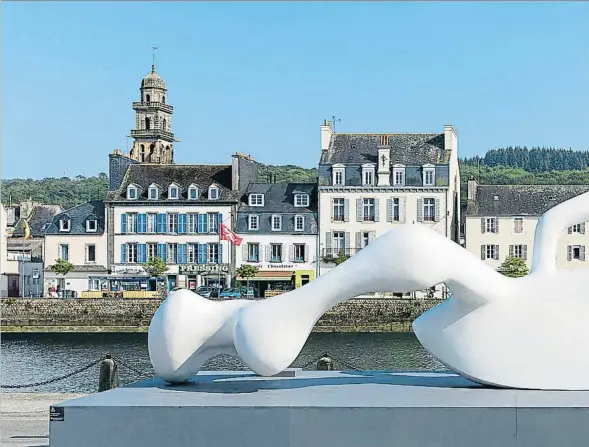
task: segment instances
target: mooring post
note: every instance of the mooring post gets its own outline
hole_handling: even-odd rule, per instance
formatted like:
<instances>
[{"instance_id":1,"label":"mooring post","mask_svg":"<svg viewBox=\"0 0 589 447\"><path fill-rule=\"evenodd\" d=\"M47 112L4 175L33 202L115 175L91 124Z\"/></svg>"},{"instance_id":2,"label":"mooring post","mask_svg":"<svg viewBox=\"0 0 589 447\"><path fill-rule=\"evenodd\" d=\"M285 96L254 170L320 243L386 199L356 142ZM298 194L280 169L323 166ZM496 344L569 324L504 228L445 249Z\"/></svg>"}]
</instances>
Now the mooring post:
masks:
<instances>
[{"instance_id":1,"label":"mooring post","mask_svg":"<svg viewBox=\"0 0 589 447\"><path fill-rule=\"evenodd\" d=\"M324 356L317 361L316 369L318 370L325 371L329 371L333 370L333 363L332 359L326 356Z\"/></svg>"},{"instance_id":2,"label":"mooring post","mask_svg":"<svg viewBox=\"0 0 589 447\"><path fill-rule=\"evenodd\" d=\"M100 374L99 379L98 392L100 392L112 389L118 387L120 383L119 380L119 375L117 363L112 359L111 355L106 355L106 358L101 362L100 367Z\"/></svg>"}]
</instances>

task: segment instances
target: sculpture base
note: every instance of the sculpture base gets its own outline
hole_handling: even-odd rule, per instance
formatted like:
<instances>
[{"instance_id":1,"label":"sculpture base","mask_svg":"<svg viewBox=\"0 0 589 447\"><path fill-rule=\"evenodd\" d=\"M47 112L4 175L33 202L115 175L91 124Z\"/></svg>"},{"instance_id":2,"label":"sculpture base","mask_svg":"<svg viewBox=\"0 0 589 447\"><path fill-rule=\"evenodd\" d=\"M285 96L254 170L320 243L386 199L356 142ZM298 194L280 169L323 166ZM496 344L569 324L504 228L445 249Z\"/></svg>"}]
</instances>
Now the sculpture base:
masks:
<instances>
[{"instance_id":1,"label":"sculpture base","mask_svg":"<svg viewBox=\"0 0 589 447\"><path fill-rule=\"evenodd\" d=\"M432 446L473 447L561 447L586 445L589 434L589 392L548 392L486 388L451 373L303 371L298 370L289 377L260 377L248 372L201 372L185 385L171 386L157 378L66 402L53 409L50 425L50 446L55 447L141 446L210 447L308 447L332 445L340 447L425 447Z\"/></svg>"}]
</instances>

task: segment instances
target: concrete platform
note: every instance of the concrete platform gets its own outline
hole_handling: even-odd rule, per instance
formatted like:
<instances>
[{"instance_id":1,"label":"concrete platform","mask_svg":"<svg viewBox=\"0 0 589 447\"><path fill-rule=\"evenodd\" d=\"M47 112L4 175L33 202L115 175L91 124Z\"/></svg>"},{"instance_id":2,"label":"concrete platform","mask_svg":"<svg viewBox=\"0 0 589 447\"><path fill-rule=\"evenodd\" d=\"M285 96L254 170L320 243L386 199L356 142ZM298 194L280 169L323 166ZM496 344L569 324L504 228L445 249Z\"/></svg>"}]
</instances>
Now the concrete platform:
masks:
<instances>
[{"instance_id":1,"label":"concrete platform","mask_svg":"<svg viewBox=\"0 0 589 447\"><path fill-rule=\"evenodd\" d=\"M194 377L191 382L180 386L169 386L159 378L65 402L55 409L50 424L50 447L106 446L243 447L382 447L386 446L413 447L576 447L589 445L589 392L529 391L486 388L450 373L299 371L287 377L262 378L247 372L203 372Z\"/></svg>"}]
</instances>

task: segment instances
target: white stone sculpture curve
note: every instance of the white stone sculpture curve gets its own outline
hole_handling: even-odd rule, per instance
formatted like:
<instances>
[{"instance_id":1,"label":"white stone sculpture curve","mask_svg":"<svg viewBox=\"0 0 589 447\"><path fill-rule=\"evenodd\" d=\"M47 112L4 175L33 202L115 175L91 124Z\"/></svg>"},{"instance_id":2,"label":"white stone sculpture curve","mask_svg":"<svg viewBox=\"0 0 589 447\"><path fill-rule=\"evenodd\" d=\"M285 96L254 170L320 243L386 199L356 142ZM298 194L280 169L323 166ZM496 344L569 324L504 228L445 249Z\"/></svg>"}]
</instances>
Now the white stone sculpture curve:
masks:
<instances>
[{"instance_id":1,"label":"white stone sculpture curve","mask_svg":"<svg viewBox=\"0 0 589 447\"><path fill-rule=\"evenodd\" d=\"M240 300L219 302L209 301L187 290L172 291L153 317L148 336L149 352L154 369L164 380L180 383L195 374L207 359L221 353L236 354L256 373L270 377L289 367L299 354L317 320L334 305L366 292L410 292L445 283L453 293L452 297L420 316L413 324L414 332L425 349L455 372L480 383L513 388L575 390L589 390L589 292L589 269L559 270L555 267L558 240L568 226L589 220L589 192L551 208L537 224L531 275L516 279L504 277L468 251L422 224L406 225L383 235L350 259L301 288L263 301Z\"/></svg>"}]
</instances>

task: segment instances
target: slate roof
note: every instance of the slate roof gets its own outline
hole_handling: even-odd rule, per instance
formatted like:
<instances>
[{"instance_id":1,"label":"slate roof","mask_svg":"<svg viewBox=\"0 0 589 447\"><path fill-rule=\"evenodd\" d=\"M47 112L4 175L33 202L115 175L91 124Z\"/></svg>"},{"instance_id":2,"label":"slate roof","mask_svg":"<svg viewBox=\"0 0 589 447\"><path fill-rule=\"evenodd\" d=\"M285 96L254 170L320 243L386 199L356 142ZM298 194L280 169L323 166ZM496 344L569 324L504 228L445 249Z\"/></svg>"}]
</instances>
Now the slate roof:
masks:
<instances>
[{"instance_id":1,"label":"slate roof","mask_svg":"<svg viewBox=\"0 0 589 447\"><path fill-rule=\"evenodd\" d=\"M23 250L26 252L32 251L42 245L43 239L38 238L36 239L29 239L24 241L24 245L23 243L22 234L20 238L7 238L7 251L12 252L22 252Z\"/></svg>"},{"instance_id":2,"label":"slate roof","mask_svg":"<svg viewBox=\"0 0 589 447\"><path fill-rule=\"evenodd\" d=\"M76 272L81 272L102 273L106 273L108 272L108 268L102 265L90 264L86 265L74 265L74 269L71 271ZM44 271L51 271L51 266L44 267Z\"/></svg>"},{"instance_id":3,"label":"slate roof","mask_svg":"<svg viewBox=\"0 0 589 447\"><path fill-rule=\"evenodd\" d=\"M52 221L54 216L62 211L62 207L58 205L34 205L31 215L27 220L30 228L31 237L44 237L47 223L48 224ZM24 234L24 230L21 226L21 218L15 225L15 227L11 237L18 237L22 238Z\"/></svg>"},{"instance_id":4,"label":"slate roof","mask_svg":"<svg viewBox=\"0 0 589 447\"><path fill-rule=\"evenodd\" d=\"M490 216L494 217L505 216L540 216L554 206L578 195L589 191L589 185L479 185L477 189L476 200L468 202L466 216Z\"/></svg>"},{"instance_id":5,"label":"slate roof","mask_svg":"<svg viewBox=\"0 0 589 447\"><path fill-rule=\"evenodd\" d=\"M238 202L240 193L231 190L232 186L232 172L231 165L167 165L145 164L133 164L128 167L119 188L108 193L107 202L116 201L135 202L148 200L148 188L153 183L161 186L160 199L169 202L178 202L174 200L168 200L168 188L173 182L180 187L179 201L188 201L188 189L191 184L198 186L200 196L198 200L190 200L190 202ZM133 183L139 187L137 200L126 200L127 187ZM214 183L220 188L219 200L208 200L208 187Z\"/></svg>"},{"instance_id":6,"label":"slate roof","mask_svg":"<svg viewBox=\"0 0 589 447\"><path fill-rule=\"evenodd\" d=\"M317 185L313 183L251 183L247 189L238 208L238 212L277 213L296 213L317 212ZM310 195L309 207L294 207L294 192L299 193L306 193ZM248 198L250 193L260 193L264 194L264 206L248 206Z\"/></svg>"},{"instance_id":7,"label":"slate roof","mask_svg":"<svg viewBox=\"0 0 589 447\"><path fill-rule=\"evenodd\" d=\"M323 152L319 164L334 164L338 163L349 164L378 163L378 149L383 135L388 135L391 148L391 163L396 164L415 165L448 163L449 152L445 152L444 133L416 134L336 134L332 135L328 150Z\"/></svg>"},{"instance_id":8,"label":"slate roof","mask_svg":"<svg viewBox=\"0 0 589 447\"><path fill-rule=\"evenodd\" d=\"M82 235L100 235L104 233L105 229L105 204L101 201L91 201L75 206L56 215L52 220L45 232L48 235ZM70 231L66 232L59 231L59 220L65 217L70 219ZM86 221L90 218L97 220L97 232L86 232Z\"/></svg>"}]
</instances>

